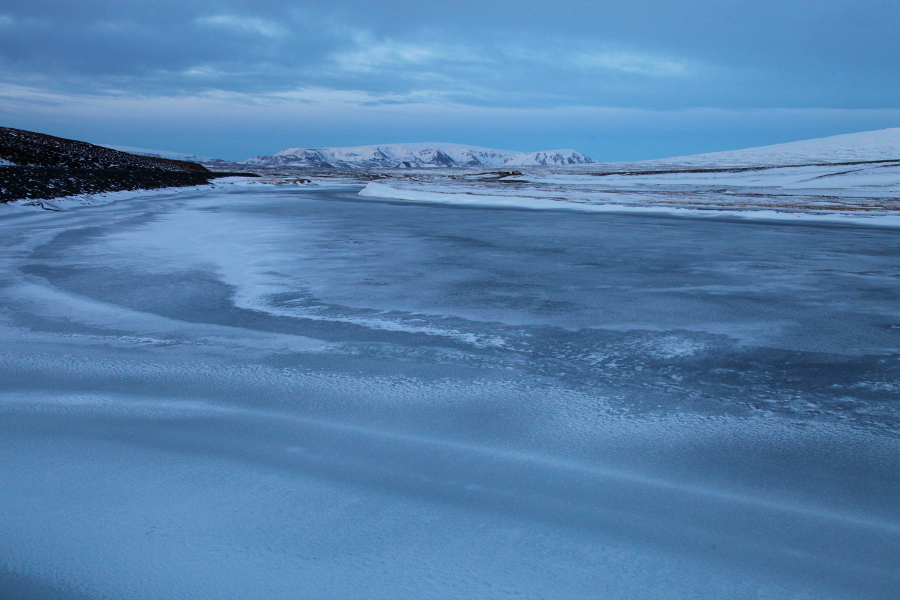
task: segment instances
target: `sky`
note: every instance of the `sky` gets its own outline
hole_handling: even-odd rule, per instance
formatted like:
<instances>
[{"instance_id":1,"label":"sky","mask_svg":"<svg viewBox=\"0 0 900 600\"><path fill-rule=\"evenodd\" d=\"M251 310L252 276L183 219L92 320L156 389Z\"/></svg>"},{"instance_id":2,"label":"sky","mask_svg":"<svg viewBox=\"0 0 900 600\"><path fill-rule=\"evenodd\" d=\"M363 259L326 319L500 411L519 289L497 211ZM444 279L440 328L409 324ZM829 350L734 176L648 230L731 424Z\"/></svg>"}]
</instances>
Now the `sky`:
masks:
<instances>
[{"instance_id":1,"label":"sky","mask_svg":"<svg viewBox=\"0 0 900 600\"><path fill-rule=\"evenodd\" d=\"M0 125L100 143L177 151L237 160L290 148L440 141L522 151L571 148L603 161L638 160L742 148L900 125L900 3L895 0L785 0L599 1L424 1L140 0L4 0L0 5Z\"/></svg>"}]
</instances>

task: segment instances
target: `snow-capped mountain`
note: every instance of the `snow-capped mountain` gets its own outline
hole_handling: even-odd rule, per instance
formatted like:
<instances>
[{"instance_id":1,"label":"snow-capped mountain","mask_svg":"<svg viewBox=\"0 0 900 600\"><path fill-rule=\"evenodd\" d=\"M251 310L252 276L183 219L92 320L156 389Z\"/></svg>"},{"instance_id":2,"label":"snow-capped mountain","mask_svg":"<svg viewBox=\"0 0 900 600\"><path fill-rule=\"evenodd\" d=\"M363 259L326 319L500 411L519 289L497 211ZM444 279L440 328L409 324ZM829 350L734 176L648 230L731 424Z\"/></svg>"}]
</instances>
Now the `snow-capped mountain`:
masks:
<instances>
[{"instance_id":1,"label":"snow-capped mountain","mask_svg":"<svg viewBox=\"0 0 900 600\"><path fill-rule=\"evenodd\" d=\"M900 159L900 127L839 135L739 150L716 152L648 161L636 164L670 164L708 166L750 166L791 165L864 161L893 160Z\"/></svg>"},{"instance_id":2,"label":"snow-capped mountain","mask_svg":"<svg viewBox=\"0 0 900 600\"><path fill-rule=\"evenodd\" d=\"M582 154L570 149L557 150L522 153L515 154L505 160L502 166L562 166L566 165L594 163L595 161Z\"/></svg>"},{"instance_id":3,"label":"snow-capped mountain","mask_svg":"<svg viewBox=\"0 0 900 600\"><path fill-rule=\"evenodd\" d=\"M551 165L555 166L593 163L593 160L573 150L558 150L524 153L445 143L417 143L336 148L289 148L271 156L259 156L242 162L247 165L262 167L276 167L357 168L427 168L529 166Z\"/></svg>"}]
</instances>

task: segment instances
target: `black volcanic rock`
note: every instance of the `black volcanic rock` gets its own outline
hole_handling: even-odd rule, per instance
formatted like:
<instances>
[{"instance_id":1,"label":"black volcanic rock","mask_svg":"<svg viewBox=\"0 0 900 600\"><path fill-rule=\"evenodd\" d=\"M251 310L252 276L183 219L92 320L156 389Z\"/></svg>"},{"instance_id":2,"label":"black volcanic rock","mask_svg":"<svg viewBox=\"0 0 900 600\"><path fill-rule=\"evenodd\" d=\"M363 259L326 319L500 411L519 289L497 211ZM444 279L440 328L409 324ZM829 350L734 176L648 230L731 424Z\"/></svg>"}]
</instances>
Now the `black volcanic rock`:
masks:
<instances>
[{"instance_id":1,"label":"black volcanic rock","mask_svg":"<svg viewBox=\"0 0 900 600\"><path fill-rule=\"evenodd\" d=\"M0 167L0 202L28 199L35 200L45 200L82 194L95 194L111 192L182 187L208 184L215 174L180 171L168 171L156 169L68 169L56 167Z\"/></svg>"},{"instance_id":2,"label":"black volcanic rock","mask_svg":"<svg viewBox=\"0 0 900 600\"><path fill-rule=\"evenodd\" d=\"M203 173L211 172L200 164L183 161L136 155L84 142L11 128L0 127L0 160L8 161L17 166L31 166L88 169L141 169Z\"/></svg>"},{"instance_id":3,"label":"black volcanic rock","mask_svg":"<svg viewBox=\"0 0 900 600\"><path fill-rule=\"evenodd\" d=\"M212 178L233 175L256 176L250 173L232 173L212 172L197 163L131 154L79 141L11 128L0 127L0 203L21 199L44 200L74 195L201 185L208 184Z\"/></svg>"}]
</instances>

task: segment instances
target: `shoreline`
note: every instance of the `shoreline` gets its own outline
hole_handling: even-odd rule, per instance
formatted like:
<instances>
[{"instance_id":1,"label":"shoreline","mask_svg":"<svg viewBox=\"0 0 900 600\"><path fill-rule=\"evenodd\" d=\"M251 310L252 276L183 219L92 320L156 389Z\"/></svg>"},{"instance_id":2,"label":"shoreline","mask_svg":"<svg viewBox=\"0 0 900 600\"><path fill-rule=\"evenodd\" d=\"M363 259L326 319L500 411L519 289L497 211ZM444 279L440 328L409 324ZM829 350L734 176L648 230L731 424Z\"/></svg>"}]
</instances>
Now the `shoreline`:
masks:
<instances>
[{"instance_id":1,"label":"shoreline","mask_svg":"<svg viewBox=\"0 0 900 600\"><path fill-rule=\"evenodd\" d=\"M629 213L656 213L687 217L718 218L734 218L760 220L823 222L855 224L882 227L900 228L900 215L874 211L866 214L834 211L815 211L807 209L785 207L781 209L727 205L697 207L687 204L681 205L673 203L657 204L629 204L608 202L598 203L522 195L497 195L468 193L410 190L395 188L382 183L370 182L359 193L360 197L366 198L493 208L510 208L534 210L560 210L590 212Z\"/></svg>"}]
</instances>

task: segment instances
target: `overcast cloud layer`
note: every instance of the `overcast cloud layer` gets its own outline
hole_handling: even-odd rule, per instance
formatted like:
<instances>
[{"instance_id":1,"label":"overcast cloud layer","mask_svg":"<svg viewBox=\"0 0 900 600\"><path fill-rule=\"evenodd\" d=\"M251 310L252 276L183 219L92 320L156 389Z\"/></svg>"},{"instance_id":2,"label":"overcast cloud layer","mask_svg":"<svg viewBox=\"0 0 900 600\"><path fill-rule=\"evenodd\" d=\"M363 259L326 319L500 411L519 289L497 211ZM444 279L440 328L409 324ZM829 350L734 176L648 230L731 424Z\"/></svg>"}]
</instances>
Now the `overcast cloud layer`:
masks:
<instances>
[{"instance_id":1,"label":"overcast cloud layer","mask_svg":"<svg viewBox=\"0 0 900 600\"><path fill-rule=\"evenodd\" d=\"M594 2L369 2L199 1L191 2L6 0L0 10L0 123L92 141L177 150L234 158L274 152L286 147L439 140L519 150L573 147L599 159L626 160L741 147L900 125L900 4L889 0L812 2L793 0L598 3Z\"/></svg>"}]
</instances>

